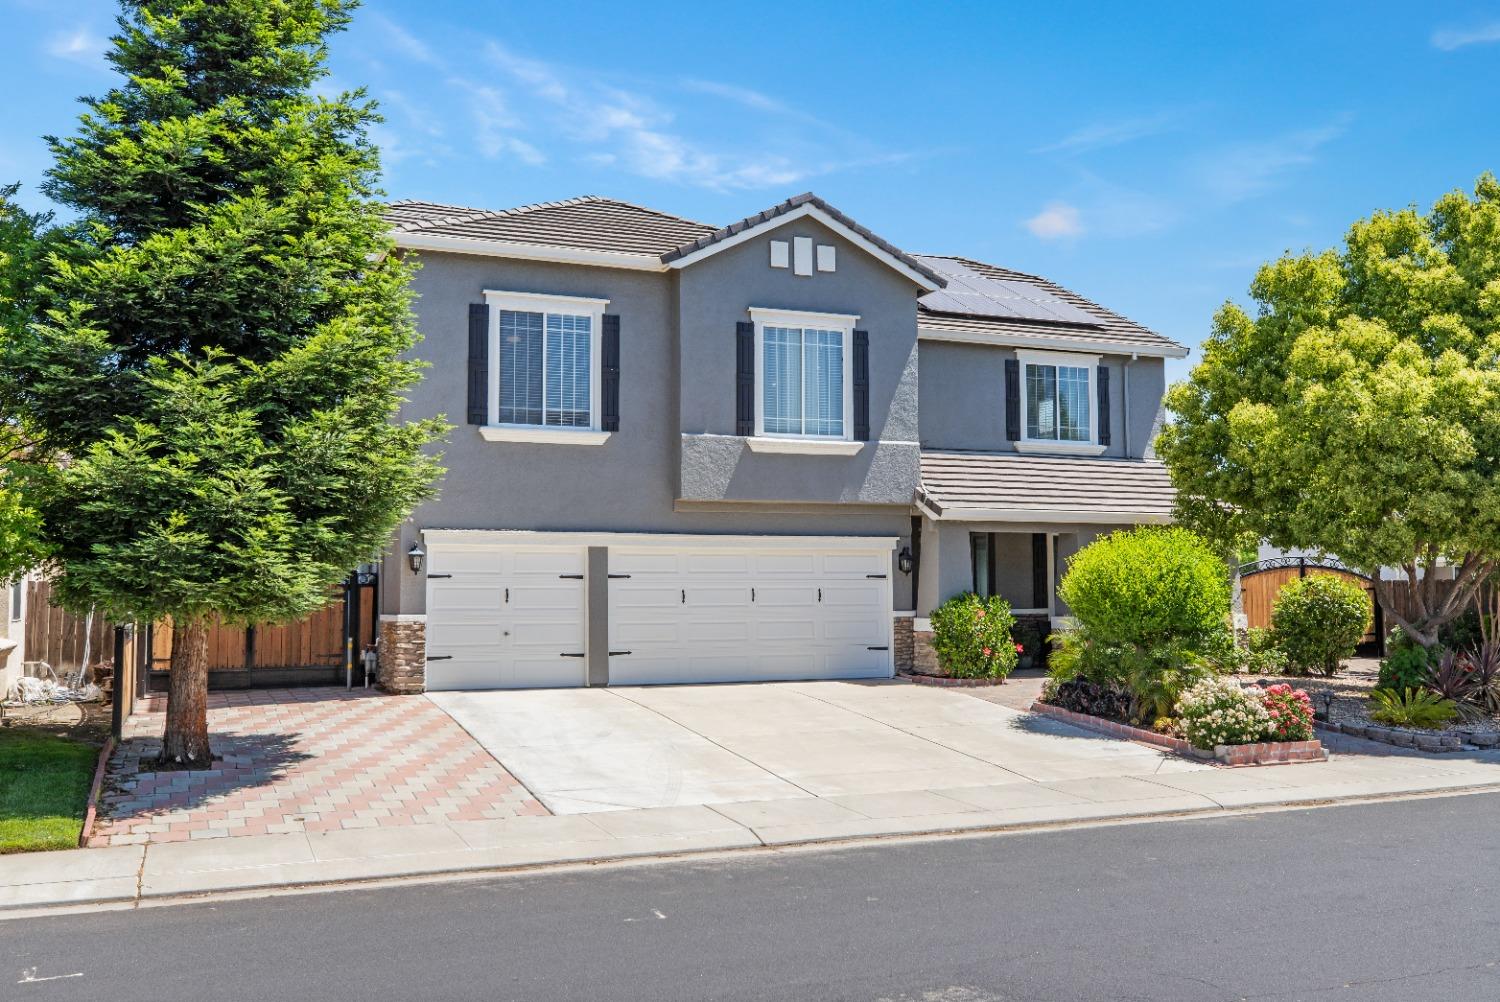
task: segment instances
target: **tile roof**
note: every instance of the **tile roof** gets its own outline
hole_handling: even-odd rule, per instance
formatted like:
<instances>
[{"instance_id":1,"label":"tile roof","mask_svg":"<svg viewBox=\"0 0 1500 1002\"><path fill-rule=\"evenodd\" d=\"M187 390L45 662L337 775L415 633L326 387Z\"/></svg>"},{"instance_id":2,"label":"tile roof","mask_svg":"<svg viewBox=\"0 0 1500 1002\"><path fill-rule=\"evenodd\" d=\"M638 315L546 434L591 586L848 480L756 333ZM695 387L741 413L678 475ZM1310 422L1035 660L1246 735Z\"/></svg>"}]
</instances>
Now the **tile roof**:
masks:
<instances>
[{"instance_id":1,"label":"tile roof","mask_svg":"<svg viewBox=\"0 0 1500 1002\"><path fill-rule=\"evenodd\" d=\"M1086 340L1127 350L1146 350L1186 354L1186 349L1179 343L1114 312L1074 292L1041 277L958 256L936 255L916 255L936 270L942 270L945 262L955 262L983 276L1007 282L1021 282L1034 286L1048 297L1054 297L1092 317L1094 322L1087 324L1058 322L1025 317L1008 317L934 310L926 303L934 294L919 298L918 322L923 329L994 335L997 342L1004 343L1007 336L1023 336L1030 340L1053 340L1064 343Z\"/></svg>"},{"instance_id":2,"label":"tile roof","mask_svg":"<svg viewBox=\"0 0 1500 1002\"><path fill-rule=\"evenodd\" d=\"M923 451L921 455L921 499L943 518L962 518L965 511L1004 510L1009 521L1048 520L1057 512L1076 513L1112 523L1129 519L1164 521L1171 517L1175 493L1164 465L1155 460L1054 457L1008 452Z\"/></svg>"},{"instance_id":3,"label":"tile roof","mask_svg":"<svg viewBox=\"0 0 1500 1002\"><path fill-rule=\"evenodd\" d=\"M715 231L712 226L610 198L587 196L560 201L540 203L502 210L484 210L416 201L399 201L388 206L386 215L398 232L500 242L658 256Z\"/></svg>"},{"instance_id":4,"label":"tile roof","mask_svg":"<svg viewBox=\"0 0 1500 1002\"><path fill-rule=\"evenodd\" d=\"M916 258L907 254L863 226L811 192L806 192L788 199L767 209L697 238L663 254L663 261L668 263L697 252L749 229L755 228L808 204L817 208L906 266L940 287L947 283L942 276Z\"/></svg>"}]
</instances>

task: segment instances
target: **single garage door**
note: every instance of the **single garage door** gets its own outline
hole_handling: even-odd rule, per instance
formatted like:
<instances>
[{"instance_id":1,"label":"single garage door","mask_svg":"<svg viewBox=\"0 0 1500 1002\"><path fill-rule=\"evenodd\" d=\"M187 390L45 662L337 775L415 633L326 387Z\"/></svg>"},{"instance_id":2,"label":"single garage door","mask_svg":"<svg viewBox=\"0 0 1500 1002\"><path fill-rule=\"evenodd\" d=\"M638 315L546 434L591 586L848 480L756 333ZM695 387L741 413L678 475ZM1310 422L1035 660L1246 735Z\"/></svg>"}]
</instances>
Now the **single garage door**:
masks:
<instances>
[{"instance_id":1,"label":"single garage door","mask_svg":"<svg viewBox=\"0 0 1500 1002\"><path fill-rule=\"evenodd\" d=\"M585 550L581 547L541 546L474 546L432 545L427 583L427 688L431 690L579 686L585 683Z\"/></svg>"},{"instance_id":2,"label":"single garage door","mask_svg":"<svg viewBox=\"0 0 1500 1002\"><path fill-rule=\"evenodd\" d=\"M609 559L610 684L644 684L801 679L887 677L892 675L890 549L764 547L705 544L689 546L610 547Z\"/></svg>"}]
</instances>

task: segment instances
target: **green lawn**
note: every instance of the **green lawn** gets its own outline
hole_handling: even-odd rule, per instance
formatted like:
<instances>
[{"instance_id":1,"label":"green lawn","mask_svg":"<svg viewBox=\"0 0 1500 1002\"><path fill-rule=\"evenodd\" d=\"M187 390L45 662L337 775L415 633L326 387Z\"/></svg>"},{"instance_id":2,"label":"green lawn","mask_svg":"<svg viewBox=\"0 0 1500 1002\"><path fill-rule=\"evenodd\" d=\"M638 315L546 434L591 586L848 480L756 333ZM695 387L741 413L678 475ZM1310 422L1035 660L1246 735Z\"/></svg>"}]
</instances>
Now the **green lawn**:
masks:
<instances>
[{"instance_id":1,"label":"green lawn","mask_svg":"<svg viewBox=\"0 0 1500 1002\"><path fill-rule=\"evenodd\" d=\"M99 749L91 744L17 728L0 729L0 853L76 848Z\"/></svg>"}]
</instances>

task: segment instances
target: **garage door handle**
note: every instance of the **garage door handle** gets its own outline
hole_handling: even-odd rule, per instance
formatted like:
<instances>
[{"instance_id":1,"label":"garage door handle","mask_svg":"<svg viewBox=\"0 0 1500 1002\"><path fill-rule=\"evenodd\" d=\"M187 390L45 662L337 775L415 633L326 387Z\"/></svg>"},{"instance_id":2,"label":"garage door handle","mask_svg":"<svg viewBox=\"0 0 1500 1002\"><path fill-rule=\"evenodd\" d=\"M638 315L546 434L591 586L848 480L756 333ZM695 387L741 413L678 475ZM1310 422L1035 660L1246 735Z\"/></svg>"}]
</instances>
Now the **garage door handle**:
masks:
<instances>
[{"instance_id":1,"label":"garage door handle","mask_svg":"<svg viewBox=\"0 0 1500 1002\"><path fill-rule=\"evenodd\" d=\"M560 654L561 657L570 658L583 658L587 655L583 653L571 653L565 652Z\"/></svg>"},{"instance_id":2,"label":"garage door handle","mask_svg":"<svg viewBox=\"0 0 1500 1002\"><path fill-rule=\"evenodd\" d=\"M573 579L582 580L585 576L582 574L560 574L559 579Z\"/></svg>"},{"instance_id":3,"label":"garage door handle","mask_svg":"<svg viewBox=\"0 0 1500 1002\"><path fill-rule=\"evenodd\" d=\"M889 650L889 646L869 646L866 650L875 651L885 651Z\"/></svg>"},{"instance_id":4,"label":"garage door handle","mask_svg":"<svg viewBox=\"0 0 1500 1002\"><path fill-rule=\"evenodd\" d=\"M430 655L426 657L427 662L445 660L450 660L454 657L450 655Z\"/></svg>"},{"instance_id":5,"label":"garage door handle","mask_svg":"<svg viewBox=\"0 0 1500 1002\"><path fill-rule=\"evenodd\" d=\"M623 650L621 651L608 651L609 656L620 656L629 655L634 652L627 650Z\"/></svg>"}]
</instances>

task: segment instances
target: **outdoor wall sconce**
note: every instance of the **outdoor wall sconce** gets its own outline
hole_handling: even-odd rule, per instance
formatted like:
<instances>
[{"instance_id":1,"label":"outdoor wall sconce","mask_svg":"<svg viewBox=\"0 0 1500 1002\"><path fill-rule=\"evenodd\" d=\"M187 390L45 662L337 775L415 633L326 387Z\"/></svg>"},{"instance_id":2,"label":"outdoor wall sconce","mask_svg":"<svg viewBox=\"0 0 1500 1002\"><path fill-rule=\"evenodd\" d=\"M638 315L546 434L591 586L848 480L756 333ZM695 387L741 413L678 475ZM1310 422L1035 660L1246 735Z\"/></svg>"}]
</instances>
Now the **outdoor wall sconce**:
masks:
<instances>
[{"instance_id":1,"label":"outdoor wall sconce","mask_svg":"<svg viewBox=\"0 0 1500 1002\"><path fill-rule=\"evenodd\" d=\"M903 547L898 555L897 561L900 572L904 574L911 574L914 564L913 554L910 547Z\"/></svg>"},{"instance_id":2,"label":"outdoor wall sconce","mask_svg":"<svg viewBox=\"0 0 1500 1002\"><path fill-rule=\"evenodd\" d=\"M410 566L413 573L421 573L423 567L426 554L418 542L413 542L407 553L407 558Z\"/></svg>"}]
</instances>

